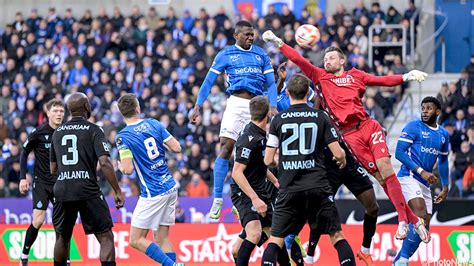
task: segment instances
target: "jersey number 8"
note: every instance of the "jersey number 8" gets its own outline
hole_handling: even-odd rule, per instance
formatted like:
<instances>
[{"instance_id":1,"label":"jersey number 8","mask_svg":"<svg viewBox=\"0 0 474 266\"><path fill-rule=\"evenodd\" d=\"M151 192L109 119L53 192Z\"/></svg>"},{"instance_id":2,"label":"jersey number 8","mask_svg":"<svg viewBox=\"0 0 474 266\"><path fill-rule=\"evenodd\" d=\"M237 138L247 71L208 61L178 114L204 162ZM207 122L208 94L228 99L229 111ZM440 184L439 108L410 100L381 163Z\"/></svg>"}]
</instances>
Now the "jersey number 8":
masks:
<instances>
[{"instance_id":1,"label":"jersey number 8","mask_svg":"<svg viewBox=\"0 0 474 266\"><path fill-rule=\"evenodd\" d=\"M297 154L306 155L310 154L315 151L316 141L318 128L317 124L313 123L303 123L299 125L296 123L292 123L288 124L284 124L282 127L282 132L285 133L289 130L292 130L292 133L289 138L288 138L282 142L282 154L287 156L290 155L299 155ZM290 144L299 139L298 149L290 149L289 146ZM311 130L311 135L307 141L306 136L306 130ZM309 149L306 148L308 141L310 145Z\"/></svg>"},{"instance_id":2,"label":"jersey number 8","mask_svg":"<svg viewBox=\"0 0 474 266\"><path fill-rule=\"evenodd\" d=\"M150 137L144 140L144 144L146 148L148 157L152 160L156 158L160 155L155 139L152 137Z\"/></svg>"}]
</instances>

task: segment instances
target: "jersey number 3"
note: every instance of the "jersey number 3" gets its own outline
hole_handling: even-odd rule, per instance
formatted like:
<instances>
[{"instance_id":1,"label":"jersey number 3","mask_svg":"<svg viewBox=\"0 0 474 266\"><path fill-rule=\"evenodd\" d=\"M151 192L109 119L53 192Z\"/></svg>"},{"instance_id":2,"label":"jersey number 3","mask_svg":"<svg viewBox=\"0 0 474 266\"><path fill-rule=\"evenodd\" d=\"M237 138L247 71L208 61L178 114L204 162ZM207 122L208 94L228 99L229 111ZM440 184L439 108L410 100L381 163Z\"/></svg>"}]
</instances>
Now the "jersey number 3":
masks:
<instances>
[{"instance_id":1,"label":"jersey number 3","mask_svg":"<svg viewBox=\"0 0 474 266\"><path fill-rule=\"evenodd\" d=\"M65 165L76 165L78 162L77 138L77 136L75 135L65 135L62 137L61 144L63 146L67 146L68 148L68 153L64 155L62 155L62 164ZM71 159L68 158L70 153L71 155ZM70 147L69 145L68 143L70 143Z\"/></svg>"},{"instance_id":2,"label":"jersey number 3","mask_svg":"<svg viewBox=\"0 0 474 266\"><path fill-rule=\"evenodd\" d=\"M315 149L318 128L317 124L313 123L303 123L299 125L296 123L292 123L288 124L283 124L282 128L282 132L285 133L291 129L292 133L289 138L288 138L282 142L282 154L288 156L301 154L302 155L307 155L313 153ZM290 149L288 145L299 139L298 149ZM311 134L310 139L306 140L306 130L310 130ZM308 141L311 147L306 148Z\"/></svg>"}]
</instances>

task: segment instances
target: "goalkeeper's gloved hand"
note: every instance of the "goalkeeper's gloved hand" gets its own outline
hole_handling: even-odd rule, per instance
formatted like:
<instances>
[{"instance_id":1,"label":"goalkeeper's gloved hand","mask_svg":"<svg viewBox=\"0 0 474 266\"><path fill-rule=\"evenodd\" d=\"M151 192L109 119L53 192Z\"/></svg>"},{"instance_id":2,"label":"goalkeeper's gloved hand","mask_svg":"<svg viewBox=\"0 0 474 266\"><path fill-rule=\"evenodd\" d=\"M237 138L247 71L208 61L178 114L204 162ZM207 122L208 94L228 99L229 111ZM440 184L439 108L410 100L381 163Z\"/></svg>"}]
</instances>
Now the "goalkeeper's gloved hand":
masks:
<instances>
[{"instance_id":1,"label":"goalkeeper's gloved hand","mask_svg":"<svg viewBox=\"0 0 474 266\"><path fill-rule=\"evenodd\" d=\"M411 81L416 81L421 82L425 80L425 79L428 75L427 73L417 70L413 70L403 75L403 80L404 82Z\"/></svg>"},{"instance_id":2,"label":"goalkeeper's gloved hand","mask_svg":"<svg viewBox=\"0 0 474 266\"><path fill-rule=\"evenodd\" d=\"M281 47L283 45L283 41L274 34L271 30L268 30L263 33L262 38L265 42L270 42L274 44L278 47Z\"/></svg>"}]
</instances>

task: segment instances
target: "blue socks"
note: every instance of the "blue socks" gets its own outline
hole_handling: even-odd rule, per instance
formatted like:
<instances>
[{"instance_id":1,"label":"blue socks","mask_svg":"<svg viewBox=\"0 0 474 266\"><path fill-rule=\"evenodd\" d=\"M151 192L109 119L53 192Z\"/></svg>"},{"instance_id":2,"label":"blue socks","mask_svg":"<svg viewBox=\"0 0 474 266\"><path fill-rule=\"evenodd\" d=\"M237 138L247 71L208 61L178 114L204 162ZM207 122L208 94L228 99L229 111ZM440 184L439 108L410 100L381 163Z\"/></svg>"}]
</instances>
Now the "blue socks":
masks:
<instances>
[{"instance_id":1,"label":"blue socks","mask_svg":"<svg viewBox=\"0 0 474 266\"><path fill-rule=\"evenodd\" d=\"M176 253L174 252L170 252L168 253L164 253L174 262L176 262Z\"/></svg>"},{"instance_id":2,"label":"blue socks","mask_svg":"<svg viewBox=\"0 0 474 266\"><path fill-rule=\"evenodd\" d=\"M174 261L163 252L155 243L151 243L146 250L145 254L149 257L156 261L161 263L164 266L172 266L174 265Z\"/></svg>"},{"instance_id":3,"label":"blue socks","mask_svg":"<svg viewBox=\"0 0 474 266\"><path fill-rule=\"evenodd\" d=\"M289 235L284 238L285 244L287 250L291 250L291 249L295 236L294 234L291 234Z\"/></svg>"},{"instance_id":4,"label":"blue socks","mask_svg":"<svg viewBox=\"0 0 474 266\"><path fill-rule=\"evenodd\" d=\"M217 157L214 164L214 197L217 198L222 198L222 193L225 179L228 173L229 169L229 160L224 159L220 157Z\"/></svg>"},{"instance_id":5,"label":"blue socks","mask_svg":"<svg viewBox=\"0 0 474 266\"><path fill-rule=\"evenodd\" d=\"M409 224L409 232L407 237L403 242L402 248L401 249L395 258L393 262L395 264L400 258L404 258L408 259L415 253L419 246L422 241L421 240L418 234L415 232L413 224Z\"/></svg>"}]
</instances>

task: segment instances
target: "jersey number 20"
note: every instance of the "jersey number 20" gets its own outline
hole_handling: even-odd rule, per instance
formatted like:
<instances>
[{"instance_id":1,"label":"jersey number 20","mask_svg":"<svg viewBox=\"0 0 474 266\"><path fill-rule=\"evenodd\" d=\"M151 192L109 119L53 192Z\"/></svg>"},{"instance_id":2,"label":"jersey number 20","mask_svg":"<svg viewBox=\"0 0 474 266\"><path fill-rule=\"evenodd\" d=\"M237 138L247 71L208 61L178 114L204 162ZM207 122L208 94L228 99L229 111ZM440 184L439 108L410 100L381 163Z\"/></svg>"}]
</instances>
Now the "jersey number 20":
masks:
<instances>
[{"instance_id":1,"label":"jersey number 20","mask_svg":"<svg viewBox=\"0 0 474 266\"><path fill-rule=\"evenodd\" d=\"M293 131L289 138L288 138L282 142L282 154L287 156L290 155L296 155L300 154L303 155L307 155L313 153L315 149L318 128L317 124L313 123L303 123L299 125L296 123L292 123L288 124L283 124L282 128L282 132L285 133L289 130ZM298 149L290 149L288 145L299 139ZM311 136L307 141L306 136L306 130L311 130ZM311 147L306 148L308 141Z\"/></svg>"}]
</instances>

